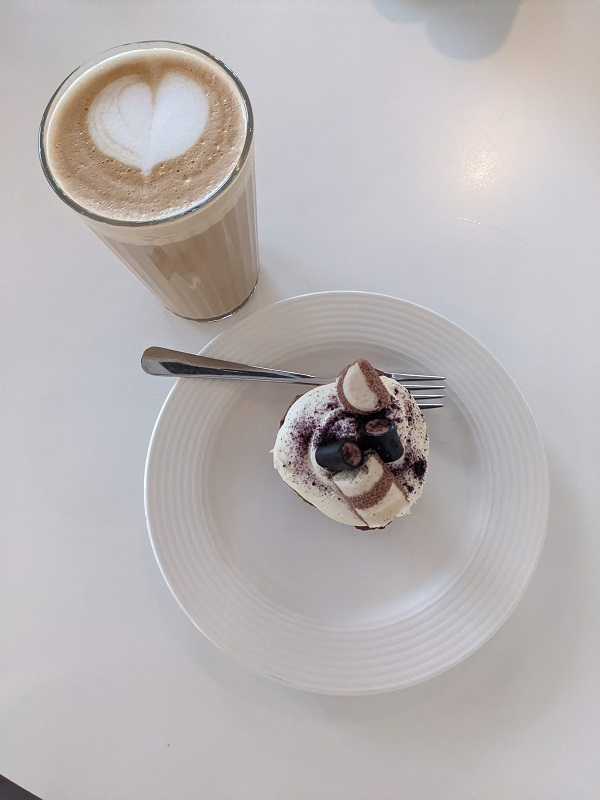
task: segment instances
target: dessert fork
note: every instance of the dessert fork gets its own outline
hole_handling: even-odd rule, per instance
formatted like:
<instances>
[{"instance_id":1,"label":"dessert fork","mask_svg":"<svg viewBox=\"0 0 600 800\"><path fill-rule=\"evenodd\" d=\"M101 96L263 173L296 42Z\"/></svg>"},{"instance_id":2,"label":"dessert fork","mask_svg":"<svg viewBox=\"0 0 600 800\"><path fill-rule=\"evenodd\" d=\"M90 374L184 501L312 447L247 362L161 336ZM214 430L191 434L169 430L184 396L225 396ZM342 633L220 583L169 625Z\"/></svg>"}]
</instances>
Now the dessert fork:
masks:
<instances>
[{"instance_id":1,"label":"dessert fork","mask_svg":"<svg viewBox=\"0 0 600 800\"><path fill-rule=\"evenodd\" d=\"M144 351L141 361L142 370L151 375L178 377L190 377L214 379L252 380L311 385L320 385L331 382L336 379L226 361L158 347L150 347ZM400 383L413 395L420 409L433 409L443 407L443 402L428 402L434 400L443 400L445 394L420 394L426 392L445 390L445 384L436 382L446 381L444 376L408 374L393 372L382 373Z\"/></svg>"}]
</instances>

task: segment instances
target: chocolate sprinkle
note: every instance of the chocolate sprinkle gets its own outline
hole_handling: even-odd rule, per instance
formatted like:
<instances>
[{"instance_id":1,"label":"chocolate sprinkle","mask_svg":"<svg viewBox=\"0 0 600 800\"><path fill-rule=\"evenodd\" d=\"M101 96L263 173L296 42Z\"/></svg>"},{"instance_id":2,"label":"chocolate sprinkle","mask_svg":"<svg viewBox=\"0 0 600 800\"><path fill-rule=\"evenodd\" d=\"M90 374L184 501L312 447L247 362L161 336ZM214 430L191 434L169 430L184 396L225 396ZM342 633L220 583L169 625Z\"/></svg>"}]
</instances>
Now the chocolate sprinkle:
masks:
<instances>
[{"instance_id":1,"label":"chocolate sprinkle","mask_svg":"<svg viewBox=\"0 0 600 800\"><path fill-rule=\"evenodd\" d=\"M412 465L412 469L417 478L423 478L425 474L427 469L427 465L424 459L419 459Z\"/></svg>"}]
</instances>

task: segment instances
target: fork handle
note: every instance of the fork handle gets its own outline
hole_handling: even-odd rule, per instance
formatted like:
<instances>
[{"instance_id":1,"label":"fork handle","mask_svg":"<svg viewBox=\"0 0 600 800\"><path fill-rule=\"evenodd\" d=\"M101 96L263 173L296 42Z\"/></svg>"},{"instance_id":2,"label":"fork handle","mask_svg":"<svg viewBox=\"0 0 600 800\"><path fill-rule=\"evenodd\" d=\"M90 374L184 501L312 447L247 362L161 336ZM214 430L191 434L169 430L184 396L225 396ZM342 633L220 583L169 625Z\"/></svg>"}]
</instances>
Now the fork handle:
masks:
<instances>
[{"instance_id":1,"label":"fork handle","mask_svg":"<svg viewBox=\"0 0 600 800\"><path fill-rule=\"evenodd\" d=\"M144 351L141 361L142 368L147 374L162 376L212 378L238 380L250 380L313 385L319 385L326 383L326 379L315 376L248 365L211 358L158 347L150 347Z\"/></svg>"}]
</instances>

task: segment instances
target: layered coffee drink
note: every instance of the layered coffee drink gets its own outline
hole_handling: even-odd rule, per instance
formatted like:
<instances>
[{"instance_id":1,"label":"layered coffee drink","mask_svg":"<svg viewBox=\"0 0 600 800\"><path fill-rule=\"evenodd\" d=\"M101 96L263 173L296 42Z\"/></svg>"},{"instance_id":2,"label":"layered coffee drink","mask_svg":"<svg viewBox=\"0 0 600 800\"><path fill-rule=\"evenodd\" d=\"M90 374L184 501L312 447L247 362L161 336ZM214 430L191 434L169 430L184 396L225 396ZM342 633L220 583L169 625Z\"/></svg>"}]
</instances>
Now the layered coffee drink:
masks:
<instances>
[{"instance_id":1,"label":"layered coffee drink","mask_svg":"<svg viewBox=\"0 0 600 800\"><path fill-rule=\"evenodd\" d=\"M252 111L246 92L234 74L214 57L196 48L167 42L144 42L116 48L83 65L65 81L47 107L40 131L40 152L44 171L56 193L83 216L88 224L172 312L190 319L218 319L235 311L250 297L258 277Z\"/></svg>"}]
</instances>

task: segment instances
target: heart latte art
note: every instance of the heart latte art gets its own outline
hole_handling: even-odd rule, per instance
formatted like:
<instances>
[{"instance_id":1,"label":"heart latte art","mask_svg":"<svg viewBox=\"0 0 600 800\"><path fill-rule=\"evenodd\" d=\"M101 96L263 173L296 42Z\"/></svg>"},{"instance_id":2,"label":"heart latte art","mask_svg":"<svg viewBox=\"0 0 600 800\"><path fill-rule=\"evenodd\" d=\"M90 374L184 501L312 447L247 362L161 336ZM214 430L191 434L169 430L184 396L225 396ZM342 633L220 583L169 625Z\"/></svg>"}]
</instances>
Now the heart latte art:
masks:
<instances>
[{"instance_id":1,"label":"heart latte art","mask_svg":"<svg viewBox=\"0 0 600 800\"><path fill-rule=\"evenodd\" d=\"M99 150L125 164L139 168L144 176L149 175L153 168L160 163L185 154L200 137L205 127L208 115L208 99L197 83L183 75L173 72L165 75L154 92L148 84L139 82L134 75L121 78L106 86L94 99L88 113L88 125L93 141Z\"/></svg>"},{"instance_id":2,"label":"heart latte art","mask_svg":"<svg viewBox=\"0 0 600 800\"><path fill-rule=\"evenodd\" d=\"M143 51L121 53L92 68L75 81L61 99L53 115L48 132L48 160L53 173L62 189L81 206L104 217L126 221L144 221L169 217L193 207L211 197L231 175L239 161L246 134L245 108L233 80L215 65L187 52L155 49L150 53Z\"/></svg>"}]
</instances>

